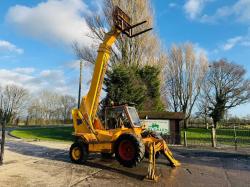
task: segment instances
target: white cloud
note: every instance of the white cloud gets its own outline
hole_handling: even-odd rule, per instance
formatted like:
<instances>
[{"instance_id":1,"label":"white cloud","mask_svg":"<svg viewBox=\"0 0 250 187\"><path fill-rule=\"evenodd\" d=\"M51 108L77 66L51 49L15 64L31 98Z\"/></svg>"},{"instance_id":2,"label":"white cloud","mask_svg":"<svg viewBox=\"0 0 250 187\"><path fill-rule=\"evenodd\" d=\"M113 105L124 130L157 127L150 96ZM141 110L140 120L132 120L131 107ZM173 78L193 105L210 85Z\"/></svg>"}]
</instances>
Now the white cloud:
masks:
<instances>
[{"instance_id":1,"label":"white cloud","mask_svg":"<svg viewBox=\"0 0 250 187\"><path fill-rule=\"evenodd\" d=\"M83 88L83 92L86 93L89 87L90 83L92 79L92 77L94 65L87 62L85 62L83 61L82 67L83 83L82 81ZM79 73L80 65L80 60L76 60L68 63L65 63L65 67L70 69L69 72L69 73L74 72L78 77ZM80 81L77 78L76 82Z\"/></svg>"},{"instance_id":2,"label":"white cloud","mask_svg":"<svg viewBox=\"0 0 250 187\"><path fill-rule=\"evenodd\" d=\"M73 41L77 41L84 44L89 46L92 41L89 37L85 36L89 33L89 29L83 15L88 15L91 13L87 6L80 0L47 0L49 1L39 3L36 7L30 7L21 5L17 5L10 8L6 16L6 21L17 30L22 33L26 35L42 41L49 42L53 42L62 45L71 46Z\"/></svg>"},{"instance_id":3,"label":"white cloud","mask_svg":"<svg viewBox=\"0 0 250 187\"><path fill-rule=\"evenodd\" d=\"M69 94L76 95L77 92L75 91L77 86L77 81L73 83L68 83L63 71L61 70L50 70L36 71L32 68L17 68L13 69L0 69L0 86L3 87L9 84L13 84L26 88L30 93L35 94L39 93L43 90L52 90L59 93L63 94L65 93Z\"/></svg>"},{"instance_id":4,"label":"white cloud","mask_svg":"<svg viewBox=\"0 0 250 187\"><path fill-rule=\"evenodd\" d=\"M44 70L40 72L40 75L41 77L51 79L61 77L63 76L63 72L60 70Z\"/></svg>"},{"instance_id":5,"label":"white cloud","mask_svg":"<svg viewBox=\"0 0 250 187\"><path fill-rule=\"evenodd\" d=\"M248 35L244 36L238 36L231 38L228 39L221 47L222 50L226 51L230 50L236 46L240 45L238 46L250 47L250 36Z\"/></svg>"},{"instance_id":6,"label":"white cloud","mask_svg":"<svg viewBox=\"0 0 250 187\"><path fill-rule=\"evenodd\" d=\"M35 69L31 67L26 67L28 68L15 68L13 71L18 73L29 74L33 73L35 70Z\"/></svg>"},{"instance_id":7,"label":"white cloud","mask_svg":"<svg viewBox=\"0 0 250 187\"><path fill-rule=\"evenodd\" d=\"M210 0L187 0L185 4L184 5L184 9L186 13L190 19L194 19L201 14L205 6L205 4Z\"/></svg>"},{"instance_id":8,"label":"white cloud","mask_svg":"<svg viewBox=\"0 0 250 187\"><path fill-rule=\"evenodd\" d=\"M80 64L80 60L76 60L65 64L66 67L71 69L78 70L79 70Z\"/></svg>"},{"instance_id":9,"label":"white cloud","mask_svg":"<svg viewBox=\"0 0 250 187\"><path fill-rule=\"evenodd\" d=\"M15 84L19 86L25 85L23 84L26 82L28 82L32 80L34 78L30 75L28 75L13 71L5 69L0 69L0 84L1 86L5 86L9 84Z\"/></svg>"},{"instance_id":10,"label":"white cloud","mask_svg":"<svg viewBox=\"0 0 250 187\"><path fill-rule=\"evenodd\" d=\"M60 94L69 94L77 97L79 82L79 60L74 62L68 63L65 67L58 69L54 69L38 70L31 67L8 69L0 69L0 87L3 87L7 85L12 84L25 88L32 94L37 94L44 90L51 90ZM82 84L82 95L86 94L89 88L92 77L93 65L84 65L82 72L83 77Z\"/></svg>"},{"instance_id":11,"label":"white cloud","mask_svg":"<svg viewBox=\"0 0 250 187\"><path fill-rule=\"evenodd\" d=\"M194 50L197 56L201 55L205 55L207 58L209 54L207 50L199 45L200 44L196 43L194 45Z\"/></svg>"},{"instance_id":12,"label":"white cloud","mask_svg":"<svg viewBox=\"0 0 250 187\"><path fill-rule=\"evenodd\" d=\"M248 23L249 25L250 21L250 1L248 0L239 0L233 7L234 14L236 15L238 20L241 22Z\"/></svg>"},{"instance_id":13,"label":"white cloud","mask_svg":"<svg viewBox=\"0 0 250 187\"><path fill-rule=\"evenodd\" d=\"M248 0L238 0L238 1L230 6L224 6L217 9L213 15L203 15L200 20L200 21L205 22L216 22L223 19L227 18L231 18L232 20L229 21L235 20L238 22L240 22L249 25L250 23L250 1Z\"/></svg>"},{"instance_id":14,"label":"white cloud","mask_svg":"<svg viewBox=\"0 0 250 187\"><path fill-rule=\"evenodd\" d=\"M242 36L238 36L233 38L228 39L224 45L223 44L222 49L226 51L231 49L240 42L242 41L243 37Z\"/></svg>"},{"instance_id":15,"label":"white cloud","mask_svg":"<svg viewBox=\"0 0 250 187\"><path fill-rule=\"evenodd\" d=\"M1 53L4 54L13 54L11 53L17 54L21 54L23 53L23 49L19 48L15 45L9 42L4 40L0 40L0 55Z\"/></svg>"}]
</instances>

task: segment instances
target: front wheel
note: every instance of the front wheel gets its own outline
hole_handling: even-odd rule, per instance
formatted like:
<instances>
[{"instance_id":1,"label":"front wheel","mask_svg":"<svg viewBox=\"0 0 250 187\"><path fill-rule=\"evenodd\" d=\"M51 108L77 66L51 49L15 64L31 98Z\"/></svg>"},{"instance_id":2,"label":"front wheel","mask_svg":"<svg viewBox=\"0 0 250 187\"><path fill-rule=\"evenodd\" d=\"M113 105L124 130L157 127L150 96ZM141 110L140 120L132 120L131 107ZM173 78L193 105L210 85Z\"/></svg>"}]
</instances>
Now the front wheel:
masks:
<instances>
[{"instance_id":1,"label":"front wheel","mask_svg":"<svg viewBox=\"0 0 250 187\"><path fill-rule=\"evenodd\" d=\"M141 162L141 161L144 157L145 151L145 147L141 139L132 134L122 134L117 140L115 144L115 156L119 163L124 166L127 167L133 167L137 166L137 164Z\"/></svg>"},{"instance_id":2,"label":"front wheel","mask_svg":"<svg viewBox=\"0 0 250 187\"><path fill-rule=\"evenodd\" d=\"M70 148L70 157L71 161L78 164L82 164L85 163L88 157L88 154L87 145L83 143L77 142L76 142L72 144Z\"/></svg>"}]
</instances>

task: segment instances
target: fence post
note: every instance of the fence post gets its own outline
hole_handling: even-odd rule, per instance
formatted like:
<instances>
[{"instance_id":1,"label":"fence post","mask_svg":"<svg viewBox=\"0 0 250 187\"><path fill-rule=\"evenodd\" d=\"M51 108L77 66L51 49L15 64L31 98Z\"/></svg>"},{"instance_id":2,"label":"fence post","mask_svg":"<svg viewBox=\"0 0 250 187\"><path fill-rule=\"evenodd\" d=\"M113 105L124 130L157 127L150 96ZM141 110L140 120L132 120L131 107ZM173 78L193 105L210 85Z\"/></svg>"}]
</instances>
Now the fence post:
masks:
<instances>
[{"instance_id":1,"label":"fence post","mask_svg":"<svg viewBox=\"0 0 250 187\"><path fill-rule=\"evenodd\" d=\"M212 147L216 147L216 130L214 124L212 124L211 133L211 135Z\"/></svg>"},{"instance_id":2,"label":"fence post","mask_svg":"<svg viewBox=\"0 0 250 187\"><path fill-rule=\"evenodd\" d=\"M187 133L185 128L184 131L184 146L187 147Z\"/></svg>"},{"instance_id":3,"label":"fence post","mask_svg":"<svg viewBox=\"0 0 250 187\"><path fill-rule=\"evenodd\" d=\"M237 152L237 139L236 128L234 124L234 139L235 149Z\"/></svg>"},{"instance_id":4,"label":"fence post","mask_svg":"<svg viewBox=\"0 0 250 187\"><path fill-rule=\"evenodd\" d=\"M1 143L0 158L0 165L4 164L3 163L4 152L5 140L5 132L6 124L6 120L5 120L3 121L2 122L2 132Z\"/></svg>"}]
</instances>

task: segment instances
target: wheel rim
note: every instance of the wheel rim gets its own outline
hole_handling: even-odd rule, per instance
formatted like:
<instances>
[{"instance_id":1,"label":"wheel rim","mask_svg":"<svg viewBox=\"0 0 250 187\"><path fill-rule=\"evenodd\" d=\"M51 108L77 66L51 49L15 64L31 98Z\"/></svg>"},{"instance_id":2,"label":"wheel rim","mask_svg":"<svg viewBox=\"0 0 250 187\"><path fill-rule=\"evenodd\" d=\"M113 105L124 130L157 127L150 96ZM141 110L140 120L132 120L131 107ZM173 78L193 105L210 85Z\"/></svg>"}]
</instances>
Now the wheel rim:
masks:
<instances>
[{"instance_id":1,"label":"wheel rim","mask_svg":"<svg viewBox=\"0 0 250 187\"><path fill-rule=\"evenodd\" d=\"M74 160L79 160L81 155L81 152L79 148L78 147L74 147L76 148L73 148L72 152L72 156Z\"/></svg>"},{"instance_id":2,"label":"wheel rim","mask_svg":"<svg viewBox=\"0 0 250 187\"><path fill-rule=\"evenodd\" d=\"M124 160L127 160L128 161L133 159L135 155L135 149L134 145L131 141L125 140L121 142L119 146L119 153L120 157Z\"/></svg>"}]
</instances>

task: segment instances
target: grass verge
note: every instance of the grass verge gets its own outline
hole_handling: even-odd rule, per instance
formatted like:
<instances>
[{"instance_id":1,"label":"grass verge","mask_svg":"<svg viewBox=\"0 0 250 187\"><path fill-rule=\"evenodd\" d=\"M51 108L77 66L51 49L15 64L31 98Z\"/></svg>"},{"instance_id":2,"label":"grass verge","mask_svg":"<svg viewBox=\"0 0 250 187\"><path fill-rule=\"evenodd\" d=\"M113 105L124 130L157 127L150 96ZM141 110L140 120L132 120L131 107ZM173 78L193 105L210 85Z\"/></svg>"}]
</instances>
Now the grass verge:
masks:
<instances>
[{"instance_id":1,"label":"grass verge","mask_svg":"<svg viewBox=\"0 0 250 187\"><path fill-rule=\"evenodd\" d=\"M211 144L211 129L197 128L188 128L187 133L187 139L190 144L205 145ZM216 133L217 141L218 144L233 145L234 145L234 130L232 129L216 129ZM248 129L236 129L237 141L238 146L250 146L250 130Z\"/></svg>"},{"instance_id":2,"label":"grass verge","mask_svg":"<svg viewBox=\"0 0 250 187\"><path fill-rule=\"evenodd\" d=\"M24 139L40 140L57 141L73 141L74 137L72 136L73 128L74 127L53 127L45 128L47 127L42 127L42 128L20 129L14 130L10 132L10 134L19 138ZM203 128L188 128L187 132L187 136L188 144L201 145L211 145L211 131L209 128L208 130ZM216 130L217 134L217 143L220 144L230 145L234 146L234 130L232 129L218 129ZM250 146L250 130L248 129L237 129L236 134L237 132L237 140L238 146Z\"/></svg>"},{"instance_id":3,"label":"grass verge","mask_svg":"<svg viewBox=\"0 0 250 187\"><path fill-rule=\"evenodd\" d=\"M73 135L72 137L73 127L53 127L48 128L43 128L25 129L19 129L11 131L10 134L16 137L23 139L41 140L56 141L73 141L73 137L74 139Z\"/></svg>"}]
</instances>

